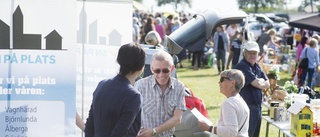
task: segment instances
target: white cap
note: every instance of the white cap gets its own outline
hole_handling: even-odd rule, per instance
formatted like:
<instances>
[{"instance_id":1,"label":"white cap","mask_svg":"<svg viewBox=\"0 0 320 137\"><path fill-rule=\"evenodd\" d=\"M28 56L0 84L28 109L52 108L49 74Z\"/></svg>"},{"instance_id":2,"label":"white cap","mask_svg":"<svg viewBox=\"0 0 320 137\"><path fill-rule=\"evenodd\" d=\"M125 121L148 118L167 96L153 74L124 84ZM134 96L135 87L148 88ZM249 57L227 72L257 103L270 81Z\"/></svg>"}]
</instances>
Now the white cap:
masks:
<instances>
[{"instance_id":1,"label":"white cap","mask_svg":"<svg viewBox=\"0 0 320 137\"><path fill-rule=\"evenodd\" d=\"M258 42L252 41L248 41L248 42L244 44L245 49L249 51L255 51L260 52L260 49L258 44L256 43Z\"/></svg>"}]
</instances>

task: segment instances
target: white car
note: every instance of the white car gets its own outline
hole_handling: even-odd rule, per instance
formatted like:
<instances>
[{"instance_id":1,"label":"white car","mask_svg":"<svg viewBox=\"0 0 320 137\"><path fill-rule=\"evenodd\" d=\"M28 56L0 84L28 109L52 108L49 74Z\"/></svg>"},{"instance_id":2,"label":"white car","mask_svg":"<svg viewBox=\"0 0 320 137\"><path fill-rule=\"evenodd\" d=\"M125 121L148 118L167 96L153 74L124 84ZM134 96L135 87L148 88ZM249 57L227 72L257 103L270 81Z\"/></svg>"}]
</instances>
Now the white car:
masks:
<instances>
[{"instance_id":1,"label":"white car","mask_svg":"<svg viewBox=\"0 0 320 137\"><path fill-rule=\"evenodd\" d=\"M261 35L263 30L267 27L270 26L268 27L273 27L278 26L277 23L275 23L268 17L264 14L250 14L248 17L248 25L249 31L250 31L254 34L254 38L255 40Z\"/></svg>"},{"instance_id":2,"label":"white car","mask_svg":"<svg viewBox=\"0 0 320 137\"><path fill-rule=\"evenodd\" d=\"M252 22L248 24L249 31L253 33L254 35L255 40L262 34L263 26L264 28L263 24L262 24L258 22Z\"/></svg>"}]
</instances>

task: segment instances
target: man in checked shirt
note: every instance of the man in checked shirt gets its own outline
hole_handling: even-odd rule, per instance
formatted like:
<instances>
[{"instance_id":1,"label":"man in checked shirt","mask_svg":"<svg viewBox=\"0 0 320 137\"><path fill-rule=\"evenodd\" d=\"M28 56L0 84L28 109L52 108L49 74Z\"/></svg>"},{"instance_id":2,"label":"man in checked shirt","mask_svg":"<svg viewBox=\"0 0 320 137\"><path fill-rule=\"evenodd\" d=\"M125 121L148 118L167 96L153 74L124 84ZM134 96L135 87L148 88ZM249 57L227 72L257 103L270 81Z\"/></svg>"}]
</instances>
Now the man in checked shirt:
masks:
<instances>
[{"instance_id":1,"label":"man in checked shirt","mask_svg":"<svg viewBox=\"0 0 320 137\"><path fill-rule=\"evenodd\" d=\"M186 109L185 100L184 85L174 77L170 76L170 74L174 69L174 65L173 60L170 54L163 50L158 50L152 57L151 61L150 70L152 71L153 75L144 78L139 80L135 83L135 87L141 92L142 96L142 126L138 137L149 137L153 136L162 137L170 137L174 136L175 126L180 125L183 113Z\"/></svg>"}]
</instances>

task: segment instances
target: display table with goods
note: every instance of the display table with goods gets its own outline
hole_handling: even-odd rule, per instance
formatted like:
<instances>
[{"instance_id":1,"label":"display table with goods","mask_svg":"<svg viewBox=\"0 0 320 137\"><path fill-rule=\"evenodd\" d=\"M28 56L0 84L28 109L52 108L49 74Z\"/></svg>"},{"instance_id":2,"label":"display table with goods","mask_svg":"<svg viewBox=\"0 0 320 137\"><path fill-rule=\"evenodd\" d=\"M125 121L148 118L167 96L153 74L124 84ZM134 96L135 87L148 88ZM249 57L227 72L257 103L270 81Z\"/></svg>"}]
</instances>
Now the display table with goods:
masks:
<instances>
[{"instance_id":1,"label":"display table with goods","mask_svg":"<svg viewBox=\"0 0 320 137\"><path fill-rule=\"evenodd\" d=\"M269 124L273 125L279 129L278 137L282 131L283 136L292 137L298 136L299 137L315 137L320 136L320 99L310 99L307 94L303 94L289 93L283 101L277 100L270 100L267 102L263 102L263 106L268 109L267 114L262 116L263 120L267 121L266 128L266 137L268 137L269 131Z\"/></svg>"},{"instance_id":2,"label":"display table with goods","mask_svg":"<svg viewBox=\"0 0 320 137\"><path fill-rule=\"evenodd\" d=\"M298 137L316 137L320 136L320 100L316 98L320 98L319 93L314 91L309 88L305 87L299 87L291 80L284 81L280 79L279 74L278 64L270 64L269 67L264 67L266 73L269 79L270 83L270 88L263 90L263 105L267 110L267 114L263 114L262 119L266 121L266 131L265 136L268 137L269 133L269 128L270 124L274 126L279 129L278 136L282 136L280 135L283 134L283 136L293 137L297 136ZM289 79L285 75L281 75L285 79ZM286 70L281 67L280 68L281 71ZM277 85L279 84L284 86Z\"/></svg>"},{"instance_id":3,"label":"display table with goods","mask_svg":"<svg viewBox=\"0 0 320 137\"><path fill-rule=\"evenodd\" d=\"M270 124L274 126L279 129L278 136L282 135L281 134L280 131L282 132L283 136L291 137L295 137L295 135L291 133L290 132L290 123L288 122L274 121L274 120L269 117L271 116L262 116L262 119L266 120L267 124L266 131L266 137L268 137L269 132L268 129Z\"/></svg>"},{"instance_id":4,"label":"display table with goods","mask_svg":"<svg viewBox=\"0 0 320 137\"><path fill-rule=\"evenodd\" d=\"M275 50L271 48L268 48L266 51L266 55L259 60L259 64L262 68L266 74L268 74L270 69L272 69L273 66L276 66L280 68L280 70L288 72L288 74L292 74L296 69L296 47L294 47L291 51L289 45L287 46L282 45L281 48Z\"/></svg>"},{"instance_id":5,"label":"display table with goods","mask_svg":"<svg viewBox=\"0 0 320 137\"><path fill-rule=\"evenodd\" d=\"M295 85L293 81L286 81L284 86L274 85L264 91L264 101L263 105L268 109L268 113L262 117L267 122L266 129L266 137L268 136L269 124L273 125L279 129L278 135L280 136L280 130L283 134L283 136L316 136L320 135L320 130L319 132L320 126L320 99L316 99L309 95L313 95L312 93L308 94L309 88L302 87L299 89L297 85Z\"/></svg>"}]
</instances>

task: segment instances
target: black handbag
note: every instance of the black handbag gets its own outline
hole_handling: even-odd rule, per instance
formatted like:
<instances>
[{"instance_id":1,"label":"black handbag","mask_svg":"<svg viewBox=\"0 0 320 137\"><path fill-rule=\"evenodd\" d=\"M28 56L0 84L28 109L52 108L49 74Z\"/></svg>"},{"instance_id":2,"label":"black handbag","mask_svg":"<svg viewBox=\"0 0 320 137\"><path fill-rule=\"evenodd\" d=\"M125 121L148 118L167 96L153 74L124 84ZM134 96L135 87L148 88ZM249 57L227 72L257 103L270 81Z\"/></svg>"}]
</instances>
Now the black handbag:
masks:
<instances>
[{"instance_id":1,"label":"black handbag","mask_svg":"<svg viewBox=\"0 0 320 137\"><path fill-rule=\"evenodd\" d=\"M299 65L299 68L308 68L308 58L306 57L307 55L307 50L306 48L305 54L305 58L302 59Z\"/></svg>"}]
</instances>

